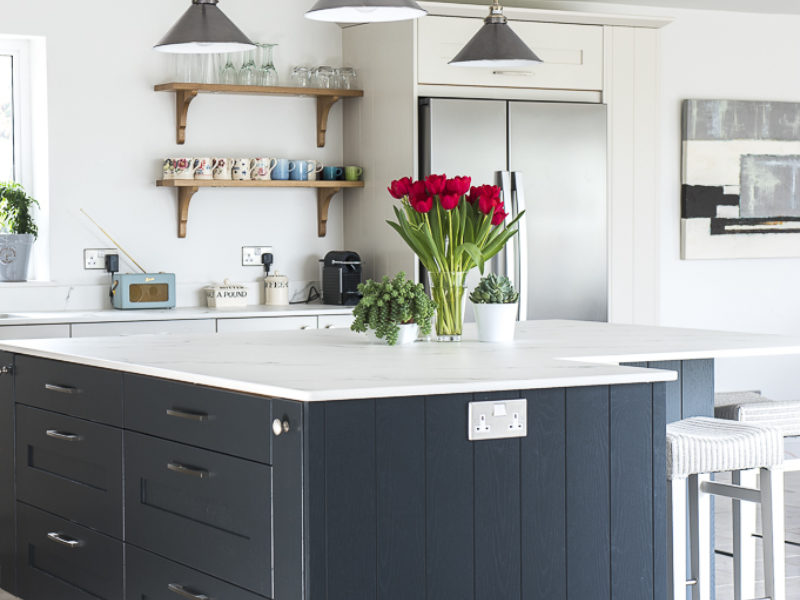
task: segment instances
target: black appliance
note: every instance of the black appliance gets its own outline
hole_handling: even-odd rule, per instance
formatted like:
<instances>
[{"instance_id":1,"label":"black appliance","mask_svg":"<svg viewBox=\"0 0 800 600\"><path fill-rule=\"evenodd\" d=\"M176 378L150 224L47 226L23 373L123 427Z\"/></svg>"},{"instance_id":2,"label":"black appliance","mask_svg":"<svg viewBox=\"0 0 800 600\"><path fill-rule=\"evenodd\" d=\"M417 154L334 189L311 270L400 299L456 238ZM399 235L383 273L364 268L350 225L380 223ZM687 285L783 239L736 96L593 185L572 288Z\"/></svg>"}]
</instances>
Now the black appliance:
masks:
<instances>
[{"instance_id":1,"label":"black appliance","mask_svg":"<svg viewBox=\"0 0 800 600\"><path fill-rule=\"evenodd\" d=\"M362 279L362 263L359 255L355 252L343 251L331 251L326 254L323 260L322 279L322 288L323 300L324 304L341 305L356 305L361 297L357 289Z\"/></svg>"}]
</instances>

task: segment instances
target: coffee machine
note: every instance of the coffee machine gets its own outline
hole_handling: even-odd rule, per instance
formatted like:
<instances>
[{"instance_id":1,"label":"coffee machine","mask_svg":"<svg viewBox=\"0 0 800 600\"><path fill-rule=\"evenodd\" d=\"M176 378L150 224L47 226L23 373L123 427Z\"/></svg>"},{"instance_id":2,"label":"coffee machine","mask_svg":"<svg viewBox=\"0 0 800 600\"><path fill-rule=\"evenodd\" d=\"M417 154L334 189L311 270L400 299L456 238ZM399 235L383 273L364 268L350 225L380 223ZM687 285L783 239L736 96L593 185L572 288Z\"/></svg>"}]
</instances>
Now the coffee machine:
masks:
<instances>
[{"instance_id":1,"label":"coffee machine","mask_svg":"<svg viewBox=\"0 0 800 600\"><path fill-rule=\"evenodd\" d=\"M361 298L357 288L362 279L362 262L358 253L347 251L331 251L326 254L323 260L322 275L322 292L324 304L341 305L356 305Z\"/></svg>"}]
</instances>

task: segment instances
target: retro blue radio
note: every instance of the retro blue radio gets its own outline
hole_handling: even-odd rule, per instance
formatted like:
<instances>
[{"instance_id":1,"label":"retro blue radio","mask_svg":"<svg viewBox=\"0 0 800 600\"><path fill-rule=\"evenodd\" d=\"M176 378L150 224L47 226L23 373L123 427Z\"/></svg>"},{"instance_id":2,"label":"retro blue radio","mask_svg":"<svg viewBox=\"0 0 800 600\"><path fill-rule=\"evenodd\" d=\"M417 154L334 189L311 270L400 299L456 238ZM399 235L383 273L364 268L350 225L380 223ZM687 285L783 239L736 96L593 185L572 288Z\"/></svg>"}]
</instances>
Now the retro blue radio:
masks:
<instances>
[{"instance_id":1,"label":"retro blue radio","mask_svg":"<svg viewBox=\"0 0 800 600\"><path fill-rule=\"evenodd\" d=\"M171 273L154 273L128 274L114 273L112 277L111 296L113 307L117 309L141 309L172 308L176 307L175 274Z\"/></svg>"}]
</instances>

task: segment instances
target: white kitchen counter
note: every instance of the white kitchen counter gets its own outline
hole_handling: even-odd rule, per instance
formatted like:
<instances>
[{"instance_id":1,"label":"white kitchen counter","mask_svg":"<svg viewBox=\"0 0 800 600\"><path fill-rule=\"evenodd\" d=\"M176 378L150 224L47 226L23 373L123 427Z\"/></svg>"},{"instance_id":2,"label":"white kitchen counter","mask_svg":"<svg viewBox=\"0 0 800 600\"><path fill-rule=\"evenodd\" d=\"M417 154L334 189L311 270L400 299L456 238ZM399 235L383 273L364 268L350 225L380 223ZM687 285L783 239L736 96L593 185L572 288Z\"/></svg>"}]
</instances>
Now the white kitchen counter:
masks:
<instances>
[{"instance_id":1,"label":"white kitchen counter","mask_svg":"<svg viewBox=\"0 0 800 600\"><path fill-rule=\"evenodd\" d=\"M17 312L7 313L0 313L0 326L37 325L71 323L124 322L139 321L189 320L212 319L278 317L312 315L346 315L352 313L353 307L310 303L281 307L258 305L239 308L224 308L190 307L170 309L117 310L113 309L90 311Z\"/></svg>"},{"instance_id":2,"label":"white kitchen counter","mask_svg":"<svg viewBox=\"0 0 800 600\"><path fill-rule=\"evenodd\" d=\"M800 354L800 338L780 336L567 321L531 321L518 324L516 341L509 344L477 343L474 326L468 325L462 343L423 343L392 347L372 341L367 336L344 330L322 330L201 335L141 336L0 342L0 350L233 390L302 401L316 401L382 397L466 393L526 389L641 383L676 380L676 373L670 371L618 366L622 362L701 359L725 357Z\"/></svg>"}]
</instances>

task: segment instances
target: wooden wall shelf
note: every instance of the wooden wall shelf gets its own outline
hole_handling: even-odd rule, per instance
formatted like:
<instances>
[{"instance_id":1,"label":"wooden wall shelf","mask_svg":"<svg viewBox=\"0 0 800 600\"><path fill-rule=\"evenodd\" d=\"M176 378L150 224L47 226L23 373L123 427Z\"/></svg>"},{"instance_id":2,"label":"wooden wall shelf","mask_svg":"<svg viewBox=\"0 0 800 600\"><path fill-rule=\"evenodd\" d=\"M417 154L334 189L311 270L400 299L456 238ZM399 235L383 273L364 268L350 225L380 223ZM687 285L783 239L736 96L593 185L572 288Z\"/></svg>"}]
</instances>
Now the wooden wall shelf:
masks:
<instances>
[{"instance_id":1,"label":"wooden wall shelf","mask_svg":"<svg viewBox=\"0 0 800 600\"><path fill-rule=\"evenodd\" d=\"M154 86L155 91L175 92L176 96L176 142L184 145L186 133L188 110L193 99L200 93L245 94L271 96L312 97L317 99L317 147L324 147L328 117L331 108L340 98L357 97L363 96L363 90L328 89L288 87L280 86L275 87L236 85L189 83L170 82Z\"/></svg>"},{"instance_id":2,"label":"wooden wall shelf","mask_svg":"<svg viewBox=\"0 0 800 600\"><path fill-rule=\"evenodd\" d=\"M164 179L155 181L157 186L177 188L178 194L178 238L186 238L187 231L189 207L192 197L201 188L308 188L317 190L317 205L318 237L325 237L329 206L334 195L344 188L364 188L364 181L306 181L284 180L259 181L251 180L234 180Z\"/></svg>"}]
</instances>

